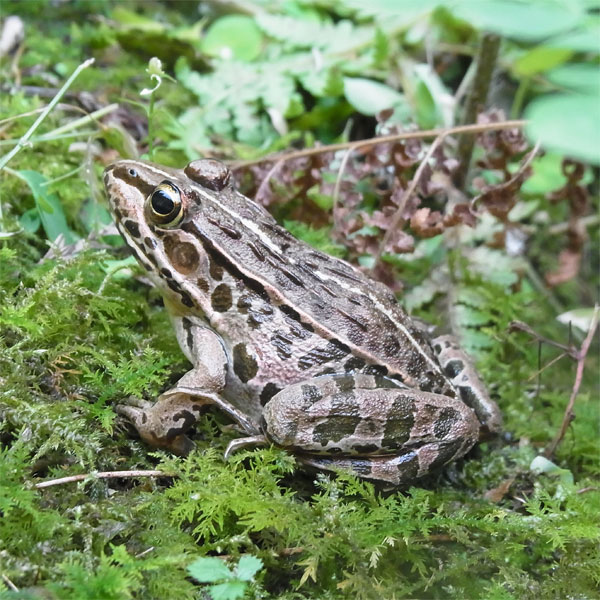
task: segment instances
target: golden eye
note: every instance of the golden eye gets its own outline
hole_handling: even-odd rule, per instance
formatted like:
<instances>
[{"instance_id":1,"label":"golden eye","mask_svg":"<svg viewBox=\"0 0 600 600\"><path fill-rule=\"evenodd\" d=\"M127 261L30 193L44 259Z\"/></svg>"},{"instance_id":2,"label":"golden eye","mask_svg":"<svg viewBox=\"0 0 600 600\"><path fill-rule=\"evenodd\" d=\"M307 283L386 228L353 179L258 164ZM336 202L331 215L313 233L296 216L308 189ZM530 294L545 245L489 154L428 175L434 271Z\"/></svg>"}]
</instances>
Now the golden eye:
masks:
<instances>
[{"instance_id":1,"label":"golden eye","mask_svg":"<svg viewBox=\"0 0 600 600\"><path fill-rule=\"evenodd\" d=\"M164 181L158 185L146 201L146 213L148 218L156 224L165 227L173 227L179 224L183 217L183 204L181 196L181 191L173 184L167 181Z\"/></svg>"}]
</instances>

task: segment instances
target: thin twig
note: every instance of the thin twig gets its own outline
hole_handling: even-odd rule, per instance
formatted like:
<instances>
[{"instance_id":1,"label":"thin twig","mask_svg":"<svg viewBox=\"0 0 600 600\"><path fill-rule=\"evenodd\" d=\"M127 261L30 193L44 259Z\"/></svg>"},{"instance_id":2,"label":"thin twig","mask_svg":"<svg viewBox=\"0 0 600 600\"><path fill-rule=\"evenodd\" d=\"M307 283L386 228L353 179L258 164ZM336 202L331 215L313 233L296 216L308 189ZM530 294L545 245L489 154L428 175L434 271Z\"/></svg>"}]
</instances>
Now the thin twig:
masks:
<instances>
[{"instance_id":1,"label":"thin twig","mask_svg":"<svg viewBox=\"0 0 600 600\"><path fill-rule=\"evenodd\" d=\"M268 185L271 179L277 172L281 167L284 161L277 161L272 167L266 175L261 182L257 191L255 195L255 200L260 199L264 191Z\"/></svg>"},{"instance_id":2,"label":"thin twig","mask_svg":"<svg viewBox=\"0 0 600 600\"><path fill-rule=\"evenodd\" d=\"M596 214L592 214L582 218L578 220L579 225L587 229L600 223L600 215ZM553 235L561 234L567 232L572 225L570 222L563 222L550 226L548 229L548 234Z\"/></svg>"},{"instance_id":3,"label":"thin twig","mask_svg":"<svg viewBox=\"0 0 600 600\"><path fill-rule=\"evenodd\" d=\"M572 346L565 345L540 335L528 325L520 321L513 321L509 324L508 331L511 332L517 330L522 331L532 336L535 340L557 348L561 350L572 358L576 360L578 359L578 349Z\"/></svg>"},{"instance_id":4,"label":"thin twig","mask_svg":"<svg viewBox=\"0 0 600 600\"><path fill-rule=\"evenodd\" d=\"M275 154L256 159L236 162L229 166L234 170L265 162L278 161L287 161L308 156L341 150L350 149L355 150L364 146L394 142L401 140L434 138L442 135L446 136L463 133L480 133L486 131L509 129L522 127L526 124L526 120L512 120L492 123L464 125L446 129L440 129L406 132L384 136L370 138L362 140L327 145L290 152L286 154Z\"/></svg>"},{"instance_id":5,"label":"thin twig","mask_svg":"<svg viewBox=\"0 0 600 600\"><path fill-rule=\"evenodd\" d=\"M345 169L349 159L354 149L349 148L344 155L340 164L332 196L333 201L332 212L333 218L335 223L336 217L336 210L339 198L339 194L342 180Z\"/></svg>"},{"instance_id":6,"label":"thin twig","mask_svg":"<svg viewBox=\"0 0 600 600\"><path fill-rule=\"evenodd\" d=\"M554 439L545 451L544 454L547 458L551 457L555 453L556 449L564 437L566 431L574 417L574 413L573 409L576 397L582 380L585 364L585 360L598 324L598 319L600 312L600 306L596 304L592 317L589 329L577 357L577 367L575 380L569 401L564 414L561 426Z\"/></svg>"},{"instance_id":7,"label":"thin twig","mask_svg":"<svg viewBox=\"0 0 600 600\"><path fill-rule=\"evenodd\" d=\"M563 352L557 356L548 363L542 367L540 367L540 360L538 360L538 370L528 377L526 381L530 381L539 376L546 370L554 364L559 361L563 358L569 354L567 352ZM539 382L538 387L539 389ZM540 346L541 348L541 343Z\"/></svg>"},{"instance_id":8,"label":"thin twig","mask_svg":"<svg viewBox=\"0 0 600 600\"><path fill-rule=\"evenodd\" d=\"M157 470L127 470L125 471L117 471L99 472L74 475L42 482L35 484L35 488L40 489L63 484L68 483L83 481L87 479L125 478L144 477L174 477L176 475Z\"/></svg>"}]
</instances>

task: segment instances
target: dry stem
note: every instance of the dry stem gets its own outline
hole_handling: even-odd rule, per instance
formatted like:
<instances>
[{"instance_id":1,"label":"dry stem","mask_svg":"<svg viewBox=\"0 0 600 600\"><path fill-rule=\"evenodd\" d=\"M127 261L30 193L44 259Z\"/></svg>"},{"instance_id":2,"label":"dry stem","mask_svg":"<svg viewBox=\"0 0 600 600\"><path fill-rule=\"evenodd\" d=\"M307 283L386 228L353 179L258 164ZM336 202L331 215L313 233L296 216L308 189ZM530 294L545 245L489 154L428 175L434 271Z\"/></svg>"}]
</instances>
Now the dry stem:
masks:
<instances>
[{"instance_id":1,"label":"dry stem","mask_svg":"<svg viewBox=\"0 0 600 600\"><path fill-rule=\"evenodd\" d=\"M509 129L522 127L526 124L526 120L511 120L500 122L464 125L446 129L437 129L420 131L404 132L385 136L375 137L357 141L333 144L310 148L284 154L275 154L257 159L237 162L230 166L235 170L264 162L279 161L286 161L313 155L349 149L355 150L364 146L394 142L401 140L433 138L443 135L444 136L463 133L479 133L486 131Z\"/></svg>"},{"instance_id":2,"label":"dry stem","mask_svg":"<svg viewBox=\"0 0 600 600\"><path fill-rule=\"evenodd\" d=\"M582 380L586 357L588 352L595 332L598 325L598 319L600 311L600 306L596 304L588 332L582 344L581 348L577 353L577 366L576 375L570 398L564 414L561 426L555 437L543 454L548 458L555 454L556 449L563 439L567 429L574 417L574 412L573 410L576 397Z\"/></svg>"},{"instance_id":3,"label":"dry stem","mask_svg":"<svg viewBox=\"0 0 600 600\"><path fill-rule=\"evenodd\" d=\"M142 477L174 477L175 475L156 470L127 470L123 471L114 471L83 474L74 475L42 482L35 484L35 488L40 489L62 484L81 481L91 478L119 478Z\"/></svg>"}]
</instances>

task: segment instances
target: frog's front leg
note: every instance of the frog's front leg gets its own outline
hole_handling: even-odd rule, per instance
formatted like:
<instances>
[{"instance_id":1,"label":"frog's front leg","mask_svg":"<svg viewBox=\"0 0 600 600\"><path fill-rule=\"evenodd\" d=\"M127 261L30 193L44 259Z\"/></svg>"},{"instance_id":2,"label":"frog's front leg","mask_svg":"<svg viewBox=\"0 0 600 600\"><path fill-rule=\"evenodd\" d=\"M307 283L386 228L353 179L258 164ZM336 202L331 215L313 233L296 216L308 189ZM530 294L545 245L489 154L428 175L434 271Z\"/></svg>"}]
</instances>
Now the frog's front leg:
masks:
<instances>
[{"instance_id":1,"label":"frog's front leg","mask_svg":"<svg viewBox=\"0 0 600 600\"><path fill-rule=\"evenodd\" d=\"M384 377L356 374L320 376L288 387L276 394L265 406L263 428L267 439L296 453L301 461L325 469L346 468L365 478L389 482L396 485L411 481L467 453L478 439L479 424L473 411L460 400L441 395L407 388L393 380Z\"/></svg>"},{"instance_id":2,"label":"frog's front leg","mask_svg":"<svg viewBox=\"0 0 600 600\"><path fill-rule=\"evenodd\" d=\"M443 370L459 393L462 399L476 414L481 426L480 437L484 438L500 432L502 428L502 418L501 413L497 405L490 397L474 366L472 359L461 349L453 335L444 335L433 339L432 344L434 351Z\"/></svg>"},{"instance_id":3,"label":"frog's front leg","mask_svg":"<svg viewBox=\"0 0 600 600\"><path fill-rule=\"evenodd\" d=\"M198 321L188 318L172 318L176 333L183 351L195 367L186 373L173 388L163 393L155 403L133 400L129 404L117 406L116 411L130 419L144 441L153 446L167 449L179 455L184 455L190 452L194 444L184 433L195 423L204 405L214 404L229 415L250 435L257 434L257 428L239 409L233 406L222 397L221 393L225 386L227 366L227 357L220 339L214 331L205 327Z\"/></svg>"}]
</instances>

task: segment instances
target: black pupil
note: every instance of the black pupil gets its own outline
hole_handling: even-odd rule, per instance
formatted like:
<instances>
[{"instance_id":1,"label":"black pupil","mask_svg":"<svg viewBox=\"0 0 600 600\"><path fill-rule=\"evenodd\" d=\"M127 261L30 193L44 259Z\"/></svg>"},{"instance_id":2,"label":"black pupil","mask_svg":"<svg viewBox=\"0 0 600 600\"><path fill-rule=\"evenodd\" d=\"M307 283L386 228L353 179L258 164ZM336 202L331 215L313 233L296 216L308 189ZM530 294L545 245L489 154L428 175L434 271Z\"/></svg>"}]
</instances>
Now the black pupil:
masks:
<instances>
[{"instance_id":1,"label":"black pupil","mask_svg":"<svg viewBox=\"0 0 600 600\"><path fill-rule=\"evenodd\" d=\"M174 202L167 193L163 190L157 190L153 193L151 202L153 210L160 215L168 215L173 211L174 207Z\"/></svg>"}]
</instances>

